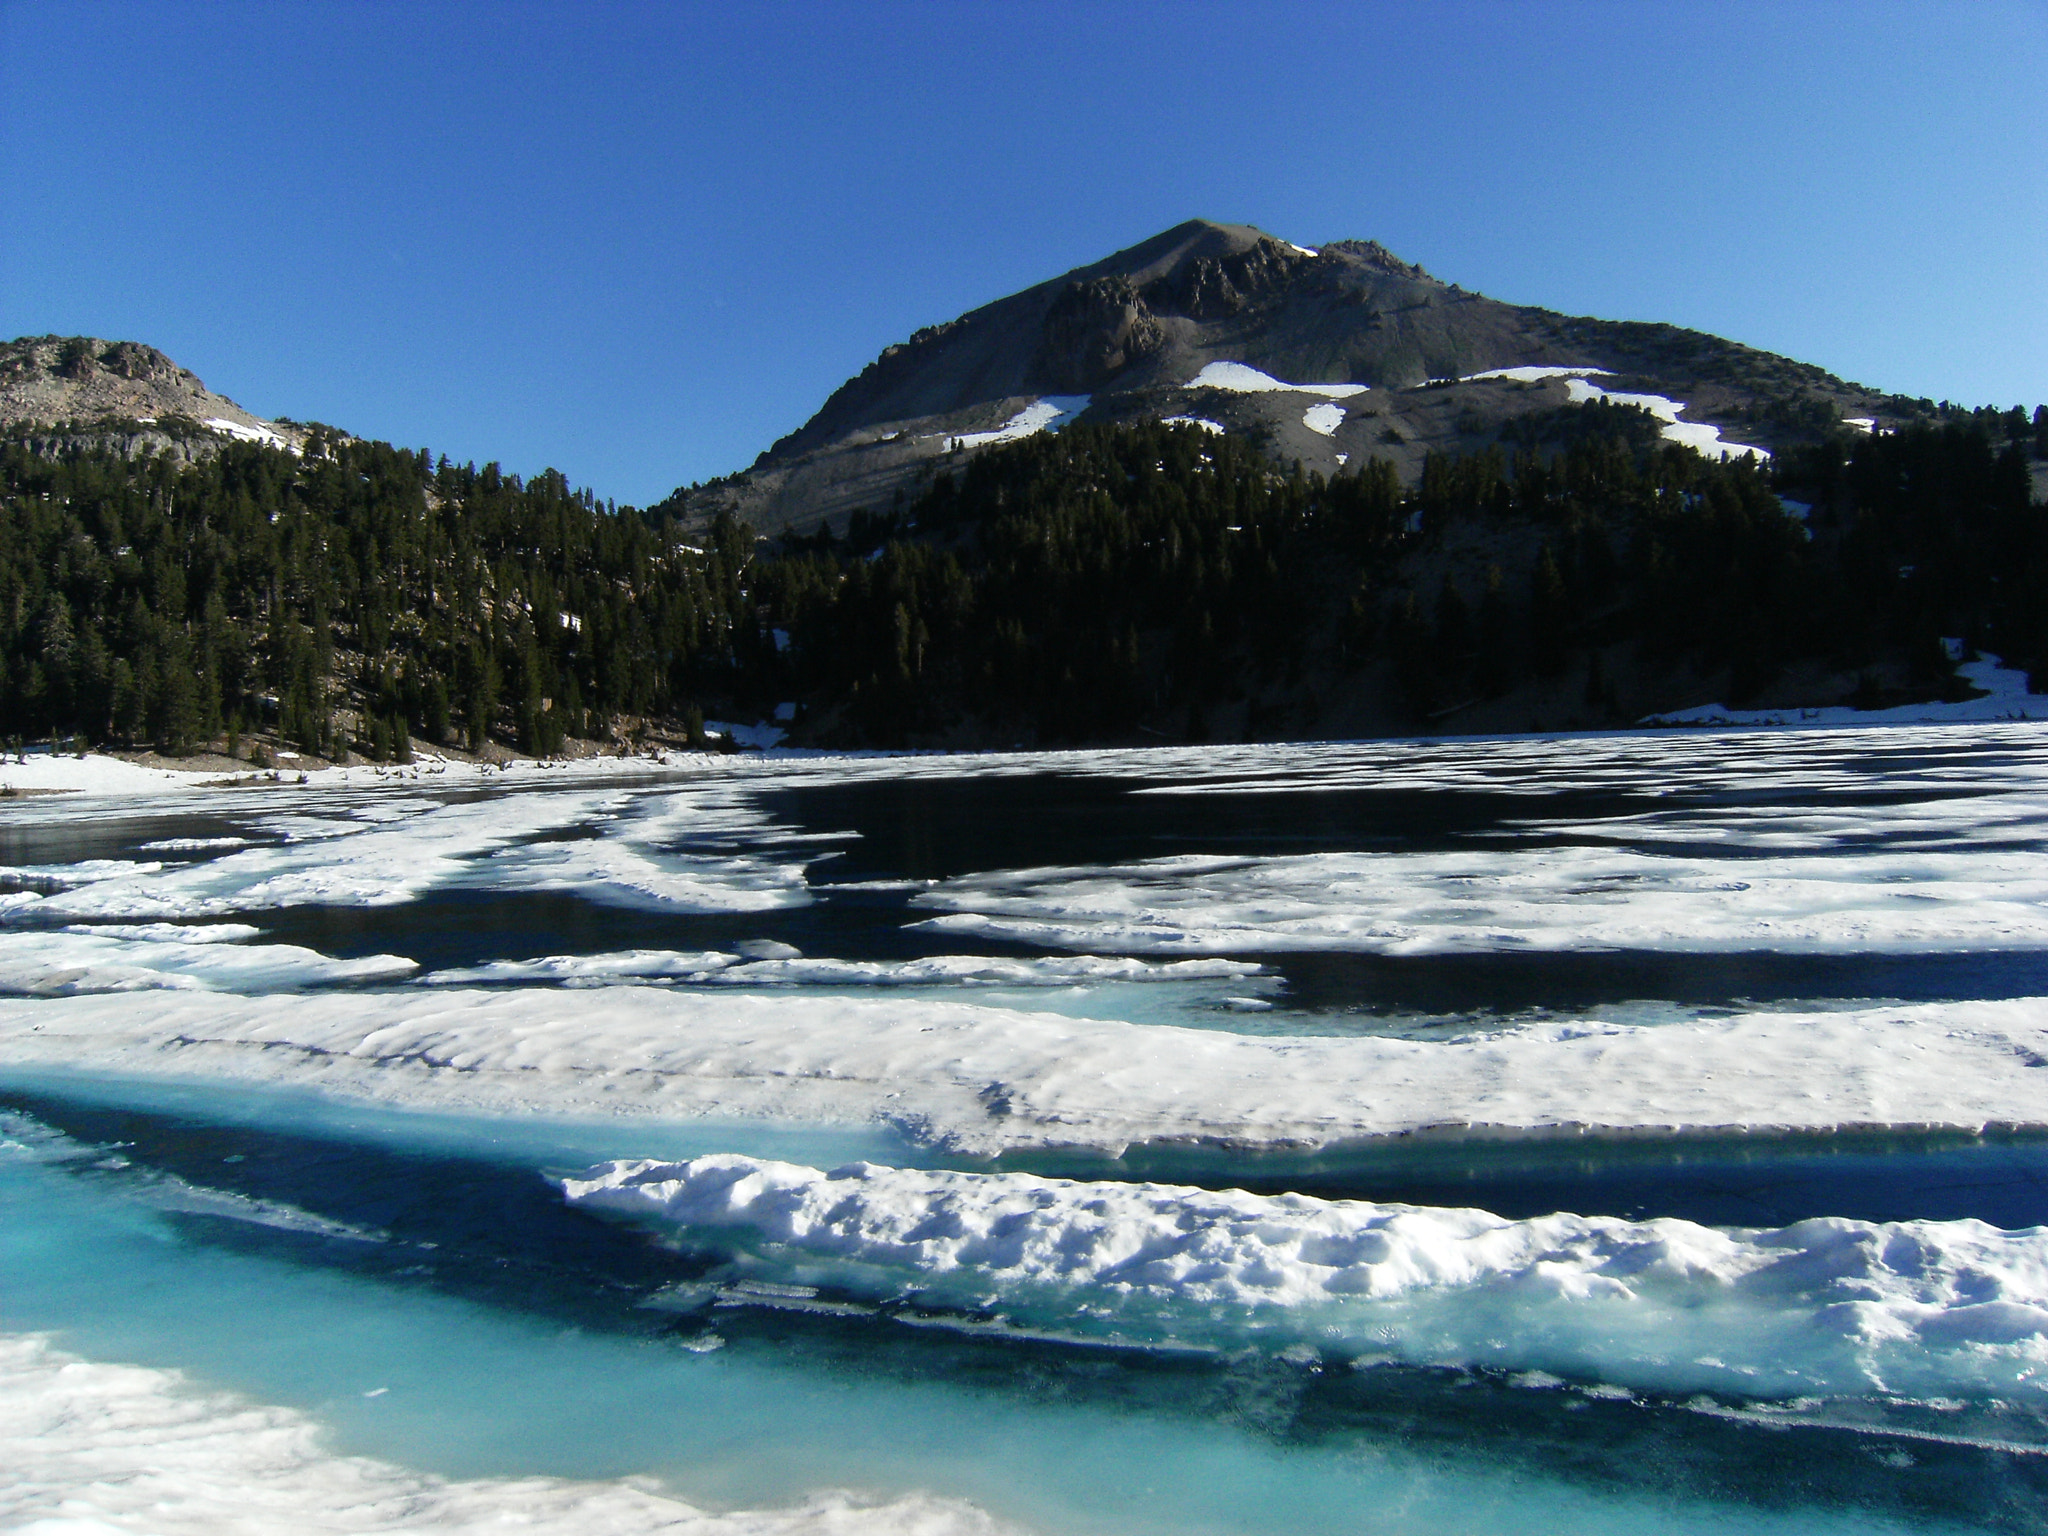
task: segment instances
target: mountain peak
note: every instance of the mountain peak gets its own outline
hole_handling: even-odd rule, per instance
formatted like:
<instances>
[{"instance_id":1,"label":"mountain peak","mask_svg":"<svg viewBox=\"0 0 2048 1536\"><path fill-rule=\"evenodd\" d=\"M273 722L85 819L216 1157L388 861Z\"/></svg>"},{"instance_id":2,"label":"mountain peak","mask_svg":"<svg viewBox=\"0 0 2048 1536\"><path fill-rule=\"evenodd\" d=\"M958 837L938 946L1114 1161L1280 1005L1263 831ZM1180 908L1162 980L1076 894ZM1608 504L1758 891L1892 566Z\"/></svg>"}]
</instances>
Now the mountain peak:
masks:
<instances>
[{"instance_id":1,"label":"mountain peak","mask_svg":"<svg viewBox=\"0 0 2048 1536\"><path fill-rule=\"evenodd\" d=\"M1467 451L1498 441L1508 421L1617 391L1692 432L1674 440L1713 442L1715 421L1741 426L1744 444L1767 440L1771 425L1873 415L1876 399L1811 367L1679 328L1582 319L1496 301L1446 283L1372 239L1343 240L1310 249L1248 225L1191 219L1095 261L918 332L888 349L833 394L808 423L764 452L748 472L683 498L693 517L729 509L765 532L888 505L939 470L941 460L1085 414L1089 420L1188 419L1253 436L1277 459L1329 473L1382 456L1411 479L1431 451Z\"/></svg>"},{"instance_id":2,"label":"mountain peak","mask_svg":"<svg viewBox=\"0 0 2048 1536\"><path fill-rule=\"evenodd\" d=\"M201 380L155 347L136 342L91 337L43 335L0 343L0 427L98 422L113 417L152 427L168 418L183 418L210 431L197 434L201 446L226 438L277 443L297 442L304 434L254 415L232 400L208 390Z\"/></svg>"}]
</instances>

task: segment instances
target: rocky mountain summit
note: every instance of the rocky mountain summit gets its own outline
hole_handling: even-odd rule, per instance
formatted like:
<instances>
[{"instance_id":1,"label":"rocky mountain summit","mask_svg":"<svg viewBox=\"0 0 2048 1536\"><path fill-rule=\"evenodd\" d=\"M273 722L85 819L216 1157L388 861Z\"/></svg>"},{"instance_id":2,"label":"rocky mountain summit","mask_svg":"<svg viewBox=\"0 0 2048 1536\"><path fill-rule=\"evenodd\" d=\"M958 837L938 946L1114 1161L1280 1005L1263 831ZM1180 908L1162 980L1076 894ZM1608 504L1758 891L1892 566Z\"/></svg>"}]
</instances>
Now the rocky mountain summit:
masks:
<instances>
[{"instance_id":1,"label":"rocky mountain summit","mask_svg":"<svg viewBox=\"0 0 2048 1536\"><path fill-rule=\"evenodd\" d=\"M210 391L198 377L155 348L132 341L111 341L90 337L39 336L0 343L0 428L40 428L54 441L113 441L131 453L142 447L169 448L186 457L204 454L228 439L295 447L305 439L303 427L259 418L229 398Z\"/></svg>"},{"instance_id":2,"label":"rocky mountain summit","mask_svg":"<svg viewBox=\"0 0 2048 1536\"><path fill-rule=\"evenodd\" d=\"M1254 439L1273 459L1329 474L1372 456L1387 458L1412 483L1430 451L1467 451L1499 441L1507 424L1598 399L1643 406L1665 423L1665 435L1709 451L1774 450L1850 422L1882 420L1895 403L1811 366L1678 326L1585 319L1493 300L1440 280L1373 241L1343 241L1310 250L1247 226L1191 221L1116 254L917 333L883 353L831 396L813 418L734 477L677 492L670 504L698 521L729 510L764 532L841 522L854 509L887 510L899 492L909 497L954 456L1070 421L1189 420Z\"/></svg>"}]
</instances>

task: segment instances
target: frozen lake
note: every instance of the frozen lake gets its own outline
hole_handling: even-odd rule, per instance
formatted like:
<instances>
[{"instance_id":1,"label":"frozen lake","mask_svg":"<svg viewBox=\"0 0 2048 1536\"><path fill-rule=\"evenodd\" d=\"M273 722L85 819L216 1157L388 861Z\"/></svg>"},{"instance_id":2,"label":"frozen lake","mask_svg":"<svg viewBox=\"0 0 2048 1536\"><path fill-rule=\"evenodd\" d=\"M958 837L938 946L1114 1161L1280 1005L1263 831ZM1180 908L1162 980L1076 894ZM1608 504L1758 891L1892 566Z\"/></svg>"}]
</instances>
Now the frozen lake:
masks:
<instances>
[{"instance_id":1,"label":"frozen lake","mask_svg":"<svg viewBox=\"0 0 2048 1536\"><path fill-rule=\"evenodd\" d=\"M38 1532L449 1529L1029 1532L2048 1530L2048 726L2019 724L920 758L731 760L470 775L426 769L268 786L14 800L0 816L0 1451L0 1525Z\"/></svg>"}]
</instances>

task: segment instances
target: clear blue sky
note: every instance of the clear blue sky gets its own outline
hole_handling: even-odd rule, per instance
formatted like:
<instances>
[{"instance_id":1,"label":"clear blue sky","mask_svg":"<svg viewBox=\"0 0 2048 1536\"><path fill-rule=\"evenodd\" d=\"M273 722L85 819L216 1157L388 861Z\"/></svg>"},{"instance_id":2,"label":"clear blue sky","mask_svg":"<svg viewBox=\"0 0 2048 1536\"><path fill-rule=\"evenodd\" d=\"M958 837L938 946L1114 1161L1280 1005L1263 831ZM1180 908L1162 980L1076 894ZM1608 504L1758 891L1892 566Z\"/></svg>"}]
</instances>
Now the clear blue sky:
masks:
<instances>
[{"instance_id":1,"label":"clear blue sky","mask_svg":"<svg viewBox=\"0 0 2048 1536\"><path fill-rule=\"evenodd\" d=\"M625 503L742 466L892 340L1194 216L1253 223L1299 242L1371 237L1469 289L1574 312L1685 323L1793 355L1879 388L1999 406L2048 402L2048 0L1935 3L1206 3L686 4L142 3L0 0L0 334L87 333L152 342L246 406L531 472L549 465Z\"/></svg>"}]
</instances>

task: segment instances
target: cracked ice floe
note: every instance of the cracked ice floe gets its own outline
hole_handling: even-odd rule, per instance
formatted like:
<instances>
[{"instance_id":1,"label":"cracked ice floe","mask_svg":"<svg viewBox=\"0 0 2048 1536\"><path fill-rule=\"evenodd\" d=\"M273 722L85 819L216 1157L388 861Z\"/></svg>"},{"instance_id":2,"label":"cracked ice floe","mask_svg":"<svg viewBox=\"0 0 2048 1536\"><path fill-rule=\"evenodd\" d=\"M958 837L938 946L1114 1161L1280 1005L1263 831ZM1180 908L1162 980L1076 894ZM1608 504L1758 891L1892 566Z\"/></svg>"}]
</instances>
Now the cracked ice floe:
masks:
<instances>
[{"instance_id":1,"label":"cracked ice floe","mask_svg":"<svg viewBox=\"0 0 2048 1536\"><path fill-rule=\"evenodd\" d=\"M1066 987L1097 982L1175 982L1229 979L1259 974L1262 968L1255 963L1209 959L1155 963L1121 956L1101 957L1088 955L1017 958L969 955L929 956L911 960L862 961L806 956L793 952L749 960L736 953L638 950L597 954L496 961L472 967L436 971L420 979L436 986L546 982L570 986L606 985L622 981L674 981L702 985L745 986L881 986Z\"/></svg>"},{"instance_id":2,"label":"cracked ice floe","mask_svg":"<svg viewBox=\"0 0 2048 1536\"><path fill-rule=\"evenodd\" d=\"M9 1471L0 1495L0 1523L27 1536L102 1536L131 1531L163 1536L255 1536L260 1533L478 1532L513 1528L539 1536L636 1536L640 1532L693 1536L989 1536L1004 1528L975 1505L918 1493L883 1502L825 1492L794 1508L712 1514L664 1495L642 1480L574 1481L551 1477L448 1479L326 1449L321 1426L303 1413L203 1389L178 1372L86 1360L58 1350L43 1335L0 1335L0 1461Z\"/></svg>"},{"instance_id":3,"label":"cracked ice floe","mask_svg":"<svg viewBox=\"0 0 2048 1536\"><path fill-rule=\"evenodd\" d=\"M284 1009L268 998L169 991L45 1000L0 1000L0 1066L304 1087L383 1102L507 1113L752 1117L841 1125L896 1124L926 1142L977 1156L1034 1147L1116 1148L1164 1140L1279 1146L1321 1145L1450 1125L1508 1130L2048 1126L2040 1063L2048 1059L2048 1006L2038 999L1799 1013L1757 1013L1653 1024L1542 1021L1454 1040L1256 1035L1065 1016L944 998L828 996L626 987L592 1009L585 994L557 990L306 992Z\"/></svg>"},{"instance_id":4,"label":"cracked ice floe","mask_svg":"<svg viewBox=\"0 0 2048 1536\"><path fill-rule=\"evenodd\" d=\"M1303 413L1302 422L1308 429L1321 435L1332 436L1346 415L1344 408L1328 401L1310 407Z\"/></svg>"},{"instance_id":5,"label":"cracked ice floe","mask_svg":"<svg viewBox=\"0 0 2048 1536\"><path fill-rule=\"evenodd\" d=\"M1367 392L1369 386L1361 384L1298 384L1285 382L1238 362L1218 361L1206 364L1185 387L1189 389L1211 388L1233 393L1298 392L1323 395L1331 399L1341 399Z\"/></svg>"},{"instance_id":6,"label":"cracked ice floe","mask_svg":"<svg viewBox=\"0 0 2048 1536\"><path fill-rule=\"evenodd\" d=\"M969 448L1014 441L1045 431L1056 431L1088 408L1092 397L1087 395L1044 397L1023 408L1001 427L991 431L948 435L948 445Z\"/></svg>"},{"instance_id":7,"label":"cracked ice floe","mask_svg":"<svg viewBox=\"0 0 2048 1536\"><path fill-rule=\"evenodd\" d=\"M944 912L915 926L931 931L1060 948L1135 954L1206 954L1329 950L1389 954L1518 951L1653 950L1671 952L1917 953L2048 948L2048 860L2030 848L1964 852L1937 849L1769 854L1734 860L1610 846L1565 845L1425 853L1329 853L1261 858L1187 854L1127 864L994 872L955 877L913 897L912 904ZM1680 828L1665 828L1669 841L1684 841Z\"/></svg>"},{"instance_id":8,"label":"cracked ice floe","mask_svg":"<svg viewBox=\"0 0 2048 1536\"><path fill-rule=\"evenodd\" d=\"M413 960L388 954L337 960L298 945L234 943L253 928L221 939L212 931L169 927L111 925L107 928L0 933L0 993L36 996L62 996L168 989L250 992L274 992L314 986L398 981L418 969Z\"/></svg>"},{"instance_id":9,"label":"cracked ice floe","mask_svg":"<svg viewBox=\"0 0 2048 1536\"><path fill-rule=\"evenodd\" d=\"M804 856L776 857L780 847L814 848L819 838L792 836L735 800L727 785L714 784L663 794L621 794L615 791L506 794L484 801L449 804L413 799L374 802L344 814L287 813L268 818L264 828L281 841L187 864L109 860L0 870L0 883L19 887L0 896L0 907L12 920L66 918L193 918L305 905L379 906L414 901L430 890L485 887L502 890L571 891L599 904L691 912L757 911L806 903ZM536 840L577 829L592 835L563 841Z\"/></svg>"},{"instance_id":10,"label":"cracked ice floe","mask_svg":"<svg viewBox=\"0 0 2048 1536\"><path fill-rule=\"evenodd\" d=\"M561 1182L571 1204L650 1224L733 1257L746 1276L977 1312L996 1311L1017 1325L1066 1328L1082 1336L1233 1346L1311 1341L1327 1354L1427 1365L1538 1369L1661 1391L1734 1390L1752 1396L1874 1392L2048 1395L2048 1228L2009 1233L1975 1221L1875 1223L1822 1217L1779 1229L1724 1231L1672 1219L1641 1221L1559 1214L1513 1222L1479 1211L1134 1184L852 1165L831 1171L720 1153L684 1162L607 1162Z\"/></svg>"}]
</instances>

